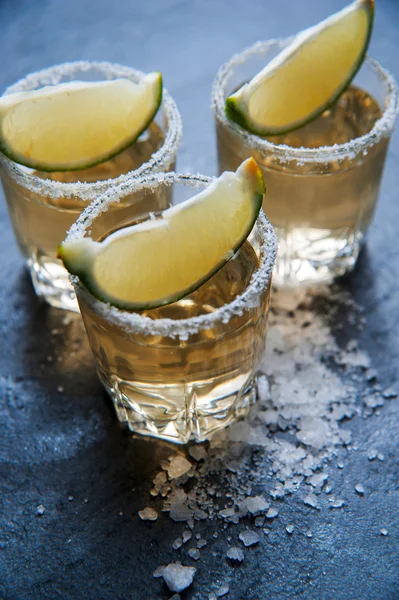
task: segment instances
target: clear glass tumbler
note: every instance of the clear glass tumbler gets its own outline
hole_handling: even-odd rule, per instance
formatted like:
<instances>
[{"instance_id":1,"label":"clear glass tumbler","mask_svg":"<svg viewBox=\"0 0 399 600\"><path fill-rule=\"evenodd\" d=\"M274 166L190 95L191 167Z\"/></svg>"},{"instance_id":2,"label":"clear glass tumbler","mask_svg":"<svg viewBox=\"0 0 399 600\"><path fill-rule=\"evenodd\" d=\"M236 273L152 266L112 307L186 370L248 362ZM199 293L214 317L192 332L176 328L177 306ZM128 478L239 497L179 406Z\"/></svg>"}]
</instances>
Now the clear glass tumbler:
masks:
<instances>
[{"instance_id":1,"label":"clear glass tumbler","mask_svg":"<svg viewBox=\"0 0 399 600\"><path fill-rule=\"evenodd\" d=\"M18 244L28 266L36 293L50 304L63 309L78 310L76 298L67 273L62 264L56 257L57 248L64 238L67 231L84 208L112 185L120 184L127 178L147 172L167 171L174 168L182 131L181 117L175 103L165 89L162 104L154 120L140 138L126 150L109 160L89 169L67 172L48 173L35 171L17 164L0 153L0 174L12 224ZM30 90L73 80L90 81L110 80L123 77L138 83L144 74L129 67L103 62L75 62L55 66L29 75L6 90L6 94ZM134 196L127 197L115 210L131 215L141 211ZM169 201L165 197L165 208Z\"/></svg>"},{"instance_id":2,"label":"clear glass tumbler","mask_svg":"<svg viewBox=\"0 0 399 600\"><path fill-rule=\"evenodd\" d=\"M276 239L272 228L262 211L249 237L231 260L209 280L193 293L170 305L142 312L130 312L118 309L95 298L76 277L72 278L86 330L95 359L99 377L114 403L119 420L127 424L132 431L183 444L191 438L200 441L245 414L256 397L257 371L265 345L272 273L276 254ZM158 175L147 175L137 178L102 196L85 210L71 229L67 239L80 239L90 234L93 239L104 239L110 232L106 214L127 195L135 194L147 201L153 214L144 216L154 218L156 197L163 197L168 189L172 204L176 204L208 186L213 179L204 176L169 173Z\"/></svg>"},{"instance_id":3,"label":"clear glass tumbler","mask_svg":"<svg viewBox=\"0 0 399 600\"><path fill-rule=\"evenodd\" d=\"M398 88L392 77L373 59L367 58L349 89L344 93L336 104L311 123L288 134L266 138L251 134L226 118L224 107L226 98L256 74L275 56L291 42L291 38L257 43L232 59L220 68L213 86L213 106L216 122L219 171L234 170L246 158L253 156L262 170L266 186L264 209L275 229L279 242L279 249L273 281L281 285L309 284L329 280L353 268L366 232L372 219L376 204L388 146L398 110Z\"/></svg>"}]
</instances>

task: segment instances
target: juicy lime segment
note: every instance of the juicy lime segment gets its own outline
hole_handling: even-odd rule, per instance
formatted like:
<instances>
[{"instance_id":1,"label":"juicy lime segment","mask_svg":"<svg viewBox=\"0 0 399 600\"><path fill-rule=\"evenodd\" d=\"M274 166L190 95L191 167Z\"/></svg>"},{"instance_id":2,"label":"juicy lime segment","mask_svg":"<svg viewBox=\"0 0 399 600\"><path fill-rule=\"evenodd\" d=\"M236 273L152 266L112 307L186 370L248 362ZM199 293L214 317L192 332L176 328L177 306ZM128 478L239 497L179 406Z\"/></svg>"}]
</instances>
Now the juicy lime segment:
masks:
<instances>
[{"instance_id":1,"label":"juicy lime segment","mask_svg":"<svg viewBox=\"0 0 399 600\"><path fill-rule=\"evenodd\" d=\"M255 161L251 158L245 161L235 172L225 172L205 189L187 201L164 211L159 218L121 229L113 233L100 243L89 238L63 243L59 249L59 255L69 272L78 276L95 297L119 307L130 310L140 310L157 307L174 302L198 288L227 262L244 242L251 230L260 211L265 190L262 175Z\"/></svg>"},{"instance_id":2,"label":"juicy lime segment","mask_svg":"<svg viewBox=\"0 0 399 600\"><path fill-rule=\"evenodd\" d=\"M350 83L363 62L371 35L374 13L374 0L356 0L352 4L319 24L298 34L292 43L276 57L248 83L244 85L226 100L226 115L249 131L264 136L286 133L298 128L317 117L333 103Z\"/></svg>"},{"instance_id":3,"label":"juicy lime segment","mask_svg":"<svg viewBox=\"0 0 399 600\"><path fill-rule=\"evenodd\" d=\"M49 86L34 91L11 94L0 98L0 150L15 162L42 171L63 171L87 168L109 159L133 143L148 126L158 110L162 99L162 77L160 73L154 72L144 76L139 84L126 79L96 82L72 82Z\"/></svg>"}]
</instances>

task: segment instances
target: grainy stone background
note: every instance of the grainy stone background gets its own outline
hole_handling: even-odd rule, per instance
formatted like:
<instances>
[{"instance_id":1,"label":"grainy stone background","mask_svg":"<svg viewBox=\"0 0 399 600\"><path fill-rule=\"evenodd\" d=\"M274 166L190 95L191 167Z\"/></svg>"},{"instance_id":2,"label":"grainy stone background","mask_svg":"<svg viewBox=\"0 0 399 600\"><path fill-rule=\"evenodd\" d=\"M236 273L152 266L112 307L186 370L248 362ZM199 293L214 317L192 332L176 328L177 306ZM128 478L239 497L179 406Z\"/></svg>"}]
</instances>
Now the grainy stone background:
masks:
<instances>
[{"instance_id":1,"label":"grainy stone background","mask_svg":"<svg viewBox=\"0 0 399 600\"><path fill-rule=\"evenodd\" d=\"M12 235L3 196L0 200L0 596L5 600L57 599L92 600L164 599L173 595L151 575L156 566L177 560L171 544L184 528L163 517L152 523L140 521L136 512L148 504L148 491L161 459L171 455L170 446L133 438L121 430L95 375L93 363L78 317L65 324L65 314L42 305L36 300ZM212 79L220 64L255 40L287 35L309 26L345 5L344 0L190 0L107 0L0 0L0 90L31 71L65 60L101 59L121 62L145 70L162 70L166 85L181 109L184 122L184 139L178 169L216 174L216 153L210 97ZM394 600L399 597L399 472L398 461L399 413L397 400L383 406L379 416L356 420L352 428L358 451L353 453L342 471L332 469L330 480L337 494L349 499L344 511L313 511L294 495L282 504L280 516L312 529L313 539L300 535L288 536L282 527L274 529L258 546L247 550L244 565L234 569L225 562L227 543L221 535L202 556L194 583L181 598L208 597L209 584L229 578L231 599L274 599ZM355 273L339 283L365 311L366 327L358 336L360 348L368 352L385 388L398 380L399 336L399 275L398 198L399 136L392 139L377 215ZM399 7L397 0L377 0L377 15L370 53L399 79L398 43ZM386 460L369 462L366 450L371 439L382 447ZM359 480L369 491L366 498L358 496L352 488ZM204 523L200 527L203 537L210 539L216 525ZM337 315L346 333L351 330L345 309ZM389 536L380 536L380 527L387 527ZM39 504L46 508L42 517L37 514Z\"/></svg>"}]
</instances>

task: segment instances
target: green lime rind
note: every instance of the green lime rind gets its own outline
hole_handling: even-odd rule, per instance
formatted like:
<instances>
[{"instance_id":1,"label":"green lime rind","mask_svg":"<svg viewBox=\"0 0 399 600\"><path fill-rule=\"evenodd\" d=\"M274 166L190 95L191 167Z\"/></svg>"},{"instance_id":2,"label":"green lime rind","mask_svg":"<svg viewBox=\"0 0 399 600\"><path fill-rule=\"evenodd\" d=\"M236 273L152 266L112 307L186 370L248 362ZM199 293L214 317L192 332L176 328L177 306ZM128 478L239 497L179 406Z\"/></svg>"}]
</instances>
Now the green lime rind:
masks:
<instances>
[{"instance_id":1,"label":"green lime rind","mask_svg":"<svg viewBox=\"0 0 399 600\"><path fill-rule=\"evenodd\" d=\"M0 152L4 154L9 159L21 165L38 171L47 172L61 172L78 171L94 167L111 159L125 150L130 146L137 141L137 140L149 126L158 112L162 101L163 91L163 80L161 72L155 72L158 76L158 95L154 109L141 129L133 136L127 140L120 146L114 149L109 153L96 157L95 161L91 160L77 165L58 165L55 167L48 164L35 161L31 161L25 156L13 152L5 142L1 130L1 120L0 123Z\"/></svg>"},{"instance_id":2,"label":"green lime rind","mask_svg":"<svg viewBox=\"0 0 399 600\"><path fill-rule=\"evenodd\" d=\"M120 309L128 311L135 312L159 308L178 301L195 291L200 287L221 269L226 264L245 242L254 226L262 206L265 190L262 174L258 168L258 173L254 174L254 180L256 187L252 195L253 212L251 221L243 234L225 258L215 265L215 267L200 279L190 286L171 295L165 298L150 302L145 303L123 302L106 294L100 289L95 280L91 275L90 268L85 268L84 261L77 259L71 261L62 243L58 248L57 257L63 261L65 267L70 273L79 277L80 281L84 286L96 299Z\"/></svg>"},{"instance_id":3,"label":"green lime rind","mask_svg":"<svg viewBox=\"0 0 399 600\"><path fill-rule=\"evenodd\" d=\"M375 11L374 0L365 0L369 16L369 26L363 50L348 77L343 83L334 96L330 98L327 102L311 113L308 117L286 127L276 128L263 128L251 123L251 121L248 117L245 104L240 102L240 100L233 95L227 98L225 102L225 113L228 119L234 122L250 133L264 137L280 135L290 133L308 124L316 119L325 111L332 107L347 89L360 69L366 56L372 33L374 21L374 15Z\"/></svg>"}]
</instances>

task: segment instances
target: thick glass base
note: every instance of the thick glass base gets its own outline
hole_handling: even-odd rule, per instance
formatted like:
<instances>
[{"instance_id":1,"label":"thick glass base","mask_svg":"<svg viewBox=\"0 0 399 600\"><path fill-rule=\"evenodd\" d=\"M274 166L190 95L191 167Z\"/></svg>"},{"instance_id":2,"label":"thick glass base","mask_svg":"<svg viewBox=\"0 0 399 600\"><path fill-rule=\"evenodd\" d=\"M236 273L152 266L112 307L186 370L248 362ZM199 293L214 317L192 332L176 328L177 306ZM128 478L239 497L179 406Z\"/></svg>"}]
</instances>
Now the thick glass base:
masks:
<instances>
[{"instance_id":1,"label":"thick glass base","mask_svg":"<svg viewBox=\"0 0 399 600\"><path fill-rule=\"evenodd\" d=\"M279 248L272 283L278 287L292 287L330 282L336 277L341 276L353 269L360 251L362 234L346 228L332 230L307 228L298 228L294 230L288 230L274 227L279 240Z\"/></svg>"},{"instance_id":2,"label":"thick glass base","mask_svg":"<svg viewBox=\"0 0 399 600\"><path fill-rule=\"evenodd\" d=\"M210 437L213 433L246 416L250 407L256 400L256 382L253 378L247 379L243 376L234 377L225 375L215 379L188 383L178 382L171 384L148 384L123 380L115 376L109 377L99 371L99 376L105 388L113 401L118 418L123 423L133 432L181 444L193 440L200 442Z\"/></svg>"},{"instance_id":3,"label":"thick glass base","mask_svg":"<svg viewBox=\"0 0 399 600\"><path fill-rule=\"evenodd\" d=\"M61 261L57 259L43 255L36 255L30 257L27 262L34 288L37 296L45 300L50 305L60 309L79 312L79 308L73 288L69 281L68 274Z\"/></svg>"}]
</instances>

